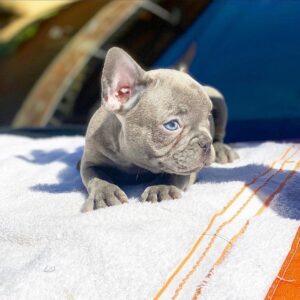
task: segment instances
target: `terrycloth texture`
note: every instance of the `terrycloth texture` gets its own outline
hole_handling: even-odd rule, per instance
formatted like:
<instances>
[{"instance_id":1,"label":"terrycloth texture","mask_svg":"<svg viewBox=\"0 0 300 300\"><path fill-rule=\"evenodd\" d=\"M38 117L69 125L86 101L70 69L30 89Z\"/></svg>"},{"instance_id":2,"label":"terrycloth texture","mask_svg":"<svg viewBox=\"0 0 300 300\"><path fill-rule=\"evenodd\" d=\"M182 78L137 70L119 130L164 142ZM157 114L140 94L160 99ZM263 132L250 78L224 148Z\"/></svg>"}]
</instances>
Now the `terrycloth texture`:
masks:
<instances>
[{"instance_id":1,"label":"terrycloth texture","mask_svg":"<svg viewBox=\"0 0 300 300\"><path fill-rule=\"evenodd\" d=\"M282 144L270 142L259 144L235 144L241 159L229 165L214 165L200 172L199 181L188 190L180 200L166 201L157 204L139 203L136 198L142 191L144 187L124 188L131 198L129 204L103 209L85 214L79 212L86 195L76 165L82 153L84 141L82 137L63 137L40 139L1 135L0 143L0 299L150 299L155 297L163 299L177 298L182 299L263 299L277 275L290 248L300 222L300 189L298 164L300 157L300 145ZM271 206L262 209L264 201Z\"/></svg>"}]
</instances>

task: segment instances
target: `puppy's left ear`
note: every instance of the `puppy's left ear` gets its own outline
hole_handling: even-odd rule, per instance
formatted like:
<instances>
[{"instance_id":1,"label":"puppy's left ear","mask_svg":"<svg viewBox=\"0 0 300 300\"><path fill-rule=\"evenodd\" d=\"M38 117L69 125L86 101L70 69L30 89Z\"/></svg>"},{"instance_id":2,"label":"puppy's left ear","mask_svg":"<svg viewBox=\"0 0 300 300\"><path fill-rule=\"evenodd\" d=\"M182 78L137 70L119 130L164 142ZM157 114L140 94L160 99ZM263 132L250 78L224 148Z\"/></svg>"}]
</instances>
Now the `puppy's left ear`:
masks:
<instances>
[{"instance_id":1,"label":"puppy's left ear","mask_svg":"<svg viewBox=\"0 0 300 300\"><path fill-rule=\"evenodd\" d=\"M137 102L141 93L145 87L145 71L123 50L114 46L108 52L106 56L102 73L101 83L102 89L102 103L107 109L113 112L122 112L127 111L133 107Z\"/></svg>"}]
</instances>

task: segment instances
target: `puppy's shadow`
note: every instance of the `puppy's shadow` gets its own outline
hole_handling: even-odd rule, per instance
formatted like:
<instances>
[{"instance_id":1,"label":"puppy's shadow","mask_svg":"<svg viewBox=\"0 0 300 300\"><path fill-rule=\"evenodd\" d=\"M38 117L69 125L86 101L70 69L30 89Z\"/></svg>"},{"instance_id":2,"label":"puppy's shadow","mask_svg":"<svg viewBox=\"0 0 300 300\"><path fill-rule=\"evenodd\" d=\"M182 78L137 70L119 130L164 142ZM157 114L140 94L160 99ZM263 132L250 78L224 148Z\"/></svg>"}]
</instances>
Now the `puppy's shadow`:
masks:
<instances>
[{"instance_id":1,"label":"puppy's shadow","mask_svg":"<svg viewBox=\"0 0 300 300\"><path fill-rule=\"evenodd\" d=\"M48 151L40 150L32 150L30 156L28 157L21 155L17 156L18 158L23 160L29 163L47 166L55 162L60 162L64 164L63 170L59 171L57 175L58 183L41 184L37 183L29 188L33 191L39 191L51 193L81 192L85 193L85 189L81 180L80 174L76 167L77 163L80 159L83 151L83 147L79 147L75 149L75 151L70 153L63 149L57 149Z\"/></svg>"},{"instance_id":2,"label":"puppy's shadow","mask_svg":"<svg viewBox=\"0 0 300 300\"><path fill-rule=\"evenodd\" d=\"M213 166L202 170L197 177L197 182L202 183L223 183L236 181L243 182L246 184L253 182L253 179L258 177L262 174L268 172L264 177L258 178L256 182L246 187L254 190L258 188L271 176L279 170L277 169L272 169L268 166L253 164L236 167L227 167ZM287 182L288 189L283 189L274 197L270 207L279 215L285 218L300 220L300 202L299 198L300 192L300 185L296 183L300 181L300 172L295 172L291 178ZM282 170L270 179L265 188L261 188L256 194L263 203L271 193L279 187L281 183L292 171Z\"/></svg>"},{"instance_id":3,"label":"puppy's shadow","mask_svg":"<svg viewBox=\"0 0 300 300\"><path fill-rule=\"evenodd\" d=\"M39 191L51 193L81 192L88 196L82 182L79 171L75 168L82 155L83 147L79 147L70 153L63 149L57 149L48 151L40 150L33 150L29 157L23 156L17 156L18 158L31 164L48 165L55 162L60 162L64 164L64 168L57 174L58 183L37 183L29 188L33 191ZM262 165L250 164L250 165L235 167L221 167L218 165L212 166L202 170L198 175L197 180L200 183L223 183L237 181L247 183L251 182L254 178L265 172L270 167ZM287 190L283 189L280 193L283 193L282 197L276 197L271 206L274 211L282 217L300 220L300 202L298 198L300 194L300 185L295 183L300 181L300 175L297 171L288 183L289 187ZM120 184L121 188L126 192L129 197L138 198L142 193L146 187L150 185L163 183L158 177L158 180L146 183L135 185L130 185ZM271 186L275 190L279 184L291 172L282 170L278 175L271 179L267 186ZM261 189L257 194L263 202L269 194L265 189ZM256 188L263 183L264 179L259 179L256 186L251 185L247 188ZM268 177L278 170L270 170Z\"/></svg>"},{"instance_id":4,"label":"puppy's shadow","mask_svg":"<svg viewBox=\"0 0 300 300\"><path fill-rule=\"evenodd\" d=\"M221 167L221 165L216 165L206 168L199 172L197 178L197 182L214 183L230 182L235 181L250 182L254 177L258 176L263 173L268 169L268 166L253 164L245 165L243 166L233 167L229 164L225 167Z\"/></svg>"}]
</instances>

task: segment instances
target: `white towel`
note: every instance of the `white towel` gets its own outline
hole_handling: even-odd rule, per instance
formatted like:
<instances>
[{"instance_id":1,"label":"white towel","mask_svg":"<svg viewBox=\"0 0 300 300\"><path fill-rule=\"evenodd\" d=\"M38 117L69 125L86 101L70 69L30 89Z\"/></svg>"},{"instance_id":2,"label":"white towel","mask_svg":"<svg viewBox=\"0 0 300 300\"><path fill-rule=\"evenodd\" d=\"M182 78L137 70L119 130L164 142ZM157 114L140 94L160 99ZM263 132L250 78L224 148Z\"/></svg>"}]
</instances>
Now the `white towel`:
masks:
<instances>
[{"instance_id":1,"label":"white towel","mask_svg":"<svg viewBox=\"0 0 300 300\"><path fill-rule=\"evenodd\" d=\"M131 197L129 204L102 209L84 214L80 213L80 209L87 196L76 167L83 150L84 141L83 137L60 137L37 139L7 135L0 135L0 299L172 299L264 299L290 248L300 222L300 192L299 175L300 145L274 142L234 144L241 158L236 162L224 166L215 164L199 173L199 180L179 200L165 201L155 204L138 202L137 197L145 186L123 187ZM263 209L265 200L269 206Z\"/></svg>"}]
</instances>

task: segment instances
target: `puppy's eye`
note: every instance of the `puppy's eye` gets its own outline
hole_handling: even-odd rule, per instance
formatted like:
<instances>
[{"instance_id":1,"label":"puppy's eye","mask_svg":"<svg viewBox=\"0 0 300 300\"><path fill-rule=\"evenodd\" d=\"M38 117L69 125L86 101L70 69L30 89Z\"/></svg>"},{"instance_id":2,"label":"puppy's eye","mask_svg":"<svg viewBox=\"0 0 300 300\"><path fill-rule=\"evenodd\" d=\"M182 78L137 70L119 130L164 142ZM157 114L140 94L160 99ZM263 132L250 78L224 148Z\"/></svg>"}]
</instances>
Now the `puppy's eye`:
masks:
<instances>
[{"instance_id":1,"label":"puppy's eye","mask_svg":"<svg viewBox=\"0 0 300 300\"><path fill-rule=\"evenodd\" d=\"M166 129L170 131L174 131L178 129L180 127L178 121L176 120L172 120L162 125L166 128Z\"/></svg>"}]
</instances>

